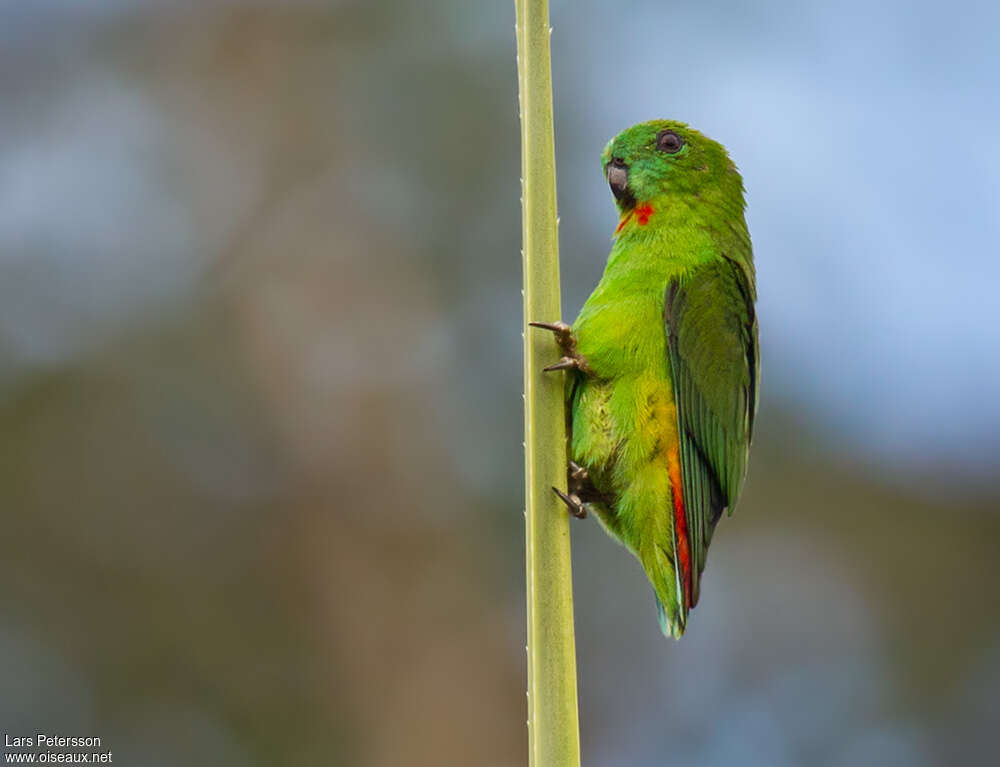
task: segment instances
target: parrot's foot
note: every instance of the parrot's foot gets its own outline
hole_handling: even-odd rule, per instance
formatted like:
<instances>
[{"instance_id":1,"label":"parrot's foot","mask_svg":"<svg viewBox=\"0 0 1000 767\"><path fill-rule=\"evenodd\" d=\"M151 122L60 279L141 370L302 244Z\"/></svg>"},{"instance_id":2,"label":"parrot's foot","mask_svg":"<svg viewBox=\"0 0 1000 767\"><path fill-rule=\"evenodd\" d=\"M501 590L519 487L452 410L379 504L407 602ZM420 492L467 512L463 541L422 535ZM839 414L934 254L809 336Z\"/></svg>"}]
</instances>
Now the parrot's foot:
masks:
<instances>
[{"instance_id":1,"label":"parrot's foot","mask_svg":"<svg viewBox=\"0 0 1000 767\"><path fill-rule=\"evenodd\" d=\"M588 494L596 491L591 482L587 470L570 459L568 463L568 484L570 491L579 495Z\"/></svg>"},{"instance_id":2,"label":"parrot's foot","mask_svg":"<svg viewBox=\"0 0 1000 767\"><path fill-rule=\"evenodd\" d=\"M571 514L575 517L582 519L587 516L585 504L592 501L607 502L606 498L596 489L590 479L588 471L583 467L571 460L568 464L567 478L568 482L568 493L564 493L553 486L554 492L567 506Z\"/></svg>"},{"instance_id":3,"label":"parrot's foot","mask_svg":"<svg viewBox=\"0 0 1000 767\"><path fill-rule=\"evenodd\" d=\"M554 486L552 489L556 494L566 505L573 516L579 519L584 519L587 515L585 505L578 495L574 493L564 493Z\"/></svg>"},{"instance_id":4,"label":"parrot's foot","mask_svg":"<svg viewBox=\"0 0 1000 767\"><path fill-rule=\"evenodd\" d=\"M528 325L552 331L563 355L559 361L544 368L545 372L568 369L575 369L587 374L591 374L591 369L586 359L577 353L577 340L569 325L561 321L553 323L529 322Z\"/></svg>"}]
</instances>

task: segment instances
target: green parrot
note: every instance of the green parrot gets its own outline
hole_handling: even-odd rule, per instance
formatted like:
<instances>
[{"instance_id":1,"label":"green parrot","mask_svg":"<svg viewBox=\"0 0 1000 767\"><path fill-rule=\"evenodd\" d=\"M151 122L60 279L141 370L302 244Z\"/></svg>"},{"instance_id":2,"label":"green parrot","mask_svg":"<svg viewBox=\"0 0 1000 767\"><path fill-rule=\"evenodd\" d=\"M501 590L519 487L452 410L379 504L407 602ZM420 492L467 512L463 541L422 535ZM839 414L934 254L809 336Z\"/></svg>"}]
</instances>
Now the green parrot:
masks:
<instances>
[{"instance_id":1,"label":"green parrot","mask_svg":"<svg viewBox=\"0 0 1000 767\"><path fill-rule=\"evenodd\" d=\"M655 592L662 633L679 638L699 597L699 585L713 531L724 509L734 511L745 476L758 399L759 365L755 277L741 177L723 146L678 121L656 120L635 125L614 137L600 158L620 215L605 272L574 323L530 323L554 332L563 357L545 370L566 370L569 443L568 493L557 492L577 517L592 509L606 530L637 556Z\"/></svg>"}]
</instances>

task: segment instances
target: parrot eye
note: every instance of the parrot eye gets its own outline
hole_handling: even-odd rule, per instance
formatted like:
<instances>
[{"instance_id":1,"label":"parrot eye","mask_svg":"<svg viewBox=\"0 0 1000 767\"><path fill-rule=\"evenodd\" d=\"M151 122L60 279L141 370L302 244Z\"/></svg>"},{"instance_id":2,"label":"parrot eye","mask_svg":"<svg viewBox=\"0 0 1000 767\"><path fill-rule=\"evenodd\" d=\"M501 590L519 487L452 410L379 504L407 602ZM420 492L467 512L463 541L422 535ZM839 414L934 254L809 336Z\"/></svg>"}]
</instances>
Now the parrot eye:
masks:
<instances>
[{"instance_id":1,"label":"parrot eye","mask_svg":"<svg viewBox=\"0 0 1000 767\"><path fill-rule=\"evenodd\" d=\"M684 142L675 132L668 130L664 130L657 135L656 144L656 148L661 151L671 154L678 152L682 147Z\"/></svg>"}]
</instances>

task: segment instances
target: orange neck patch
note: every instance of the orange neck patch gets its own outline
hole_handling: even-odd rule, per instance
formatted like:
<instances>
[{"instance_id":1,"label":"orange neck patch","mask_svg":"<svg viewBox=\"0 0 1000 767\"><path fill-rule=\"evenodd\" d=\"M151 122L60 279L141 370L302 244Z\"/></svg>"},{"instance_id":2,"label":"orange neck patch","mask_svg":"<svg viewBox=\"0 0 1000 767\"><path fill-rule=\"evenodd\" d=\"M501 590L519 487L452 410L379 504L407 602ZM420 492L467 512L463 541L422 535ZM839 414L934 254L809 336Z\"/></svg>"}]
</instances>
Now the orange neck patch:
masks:
<instances>
[{"instance_id":1,"label":"orange neck patch","mask_svg":"<svg viewBox=\"0 0 1000 767\"><path fill-rule=\"evenodd\" d=\"M619 234L627 224L634 217L639 226L646 226L654 212L653 207L647 203L634 208L621 218L619 223L615 231L615 235Z\"/></svg>"}]
</instances>

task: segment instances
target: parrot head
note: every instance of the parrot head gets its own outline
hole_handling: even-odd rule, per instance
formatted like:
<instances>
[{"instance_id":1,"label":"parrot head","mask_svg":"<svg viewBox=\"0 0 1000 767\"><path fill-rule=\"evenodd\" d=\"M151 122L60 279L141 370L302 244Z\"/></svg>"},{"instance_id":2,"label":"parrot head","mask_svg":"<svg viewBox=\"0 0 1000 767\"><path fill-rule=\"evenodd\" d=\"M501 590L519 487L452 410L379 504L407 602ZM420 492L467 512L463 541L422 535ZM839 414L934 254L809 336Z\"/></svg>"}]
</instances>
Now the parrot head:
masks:
<instances>
[{"instance_id":1,"label":"parrot head","mask_svg":"<svg viewBox=\"0 0 1000 767\"><path fill-rule=\"evenodd\" d=\"M731 201L743 208L743 187L741 178L723 146L681 122L664 120L655 120L634 125L613 138L604 149L601 159L603 170L619 209L623 214L634 209L636 205L677 197L700 201L702 205L714 201Z\"/></svg>"}]
</instances>

